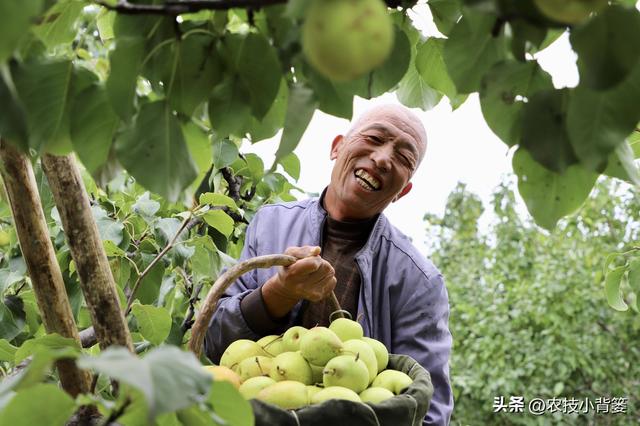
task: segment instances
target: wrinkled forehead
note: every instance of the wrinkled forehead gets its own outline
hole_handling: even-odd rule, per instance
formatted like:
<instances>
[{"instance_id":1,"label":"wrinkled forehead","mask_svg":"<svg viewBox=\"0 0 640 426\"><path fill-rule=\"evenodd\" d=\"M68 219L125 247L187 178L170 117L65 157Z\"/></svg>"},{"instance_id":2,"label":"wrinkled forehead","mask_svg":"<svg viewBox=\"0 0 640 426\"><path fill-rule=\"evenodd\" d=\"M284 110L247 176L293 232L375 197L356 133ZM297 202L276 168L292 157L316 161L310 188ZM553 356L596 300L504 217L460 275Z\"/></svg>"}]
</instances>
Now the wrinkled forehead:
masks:
<instances>
[{"instance_id":1,"label":"wrinkled forehead","mask_svg":"<svg viewBox=\"0 0 640 426\"><path fill-rule=\"evenodd\" d=\"M417 146L422 156L426 150L427 138L425 129L419 118L407 108L397 105L384 105L370 109L359 117L353 124L348 134L361 131L379 125L392 129L394 128L406 134L415 140Z\"/></svg>"}]
</instances>

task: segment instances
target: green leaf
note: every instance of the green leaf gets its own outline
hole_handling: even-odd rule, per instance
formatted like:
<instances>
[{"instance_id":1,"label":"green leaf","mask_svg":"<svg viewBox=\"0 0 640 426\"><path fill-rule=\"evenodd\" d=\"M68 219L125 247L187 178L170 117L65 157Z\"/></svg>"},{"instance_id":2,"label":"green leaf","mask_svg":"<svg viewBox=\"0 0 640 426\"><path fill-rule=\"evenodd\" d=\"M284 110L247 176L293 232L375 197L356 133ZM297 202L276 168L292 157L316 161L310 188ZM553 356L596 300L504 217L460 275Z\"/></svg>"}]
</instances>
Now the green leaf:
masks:
<instances>
[{"instance_id":1,"label":"green leaf","mask_svg":"<svg viewBox=\"0 0 640 426\"><path fill-rule=\"evenodd\" d=\"M457 94L456 88L448 73L444 62L443 55L444 46L446 39L431 37L424 42L418 45L416 54L415 63L416 68L422 79L426 84L446 95L449 99L453 99Z\"/></svg>"},{"instance_id":2,"label":"green leaf","mask_svg":"<svg viewBox=\"0 0 640 426\"><path fill-rule=\"evenodd\" d=\"M394 46L388 58L379 66L373 70L364 78L367 82L367 88L366 93L360 93L360 95L369 98L380 96L394 88L401 80L408 70L411 60L411 46L408 38L404 31L397 26L394 26Z\"/></svg>"},{"instance_id":3,"label":"green leaf","mask_svg":"<svg viewBox=\"0 0 640 426\"><path fill-rule=\"evenodd\" d=\"M238 212L238 207L233 199L223 194L217 193L208 192L200 195L199 200L199 204L203 205L206 204L213 206L226 206Z\"/></svg>"},{"instance_id":4,"label":"green leaf","mask_svg":"<svg viewBox=\"0 0 640 426\"><path fill-rule=\"evenodd\" d=\"M160 345L168 337L171 327L171 316L165 308L147 305L135 304L132 307L132 311L137 321L139 327L139 331L146 340L155 345Z\"/></svg>"},{"instance_id":5,"label":"green leaf","mask_svg":"<svg viewBox=\"0 0 640 426\"><path fill-rule=\"evenodd\" d=\"M209 138L205 131L193 122L190 122L182 126L184 136L191 156L195 162L200 173L203 174L209 170L212 162L212 150Z\"/></svg>"},{"instance_id":6,"label":"green leaf","mask_svg":"<svg viewBox=\"0 0 640 426\"><path fill-rule=\"evenodd\" d=\"M15 364L19 363L29 356L37 353L50 359L75 358L80 355L81 348L79 344L75 339L63 337L55 333L32 339L25 341L17 350L15 354Z\"/></svg>"},{"instance_id":7,"label":"green leaf","mask_svg":"<svg viewBox=\"0 0 640 426\"><path fill-rule=\"evenodd\" d=\"M237 160L239 153L237 145L230 140L225 138L214 141L213 146L213 160L215 167L219 169L225 167L229 166Z\"/></svg>"},{"instance_id":8,"label":"green leaf","mask_svg":"<svg viewBox=\"0 0 640 426\"><path fill-rule=\"evenodd\" d=\"M293 179L298 180L300 176L300 161L297 155L292 152L280 160L279 162L282 166L287 174L289 174Z\"/></svg>"},{"instance_id":9,"label":"green leaf","mask_svg":"<svg viewBox=\"0 0 640 426\"><path fill-rule=\"evenodd\" d=\"M86 3L80 0L62 0L55 3L44 15L40 24L33 27L33 31L45 44L48 48L52 48L62 44L66 44L70 43L75 39L77 32L75 27L75 23Z\"/></svg>"},{"instance_id":10,"label":"green leaf","mask_svg":"<svg viewBox=\"0 0 640 426\"><path fill-rule=\"evenodd\" d=\"M110 40L114 38L114 32L113 28L114 24L117 14L115 11L110 11L106 9L102 9L97 18L96 23L99 33L100 37L102 41Z\"/></svg>"},{"instance_id":11,"label":"green leaf","mask_svg":"<svg viewBox=\"0 0 640 426\"><path fill-rule=\"evenodd\" d=\"M270 138L276 135L279 130L283 127L286 113L288 94L288 86L284 79L282 78L278 94L271 107L261 121L252 116L250 120L248 131L252 143L258 142L258 141Z\"/></svg>"},{"instance_id":12,"label":"green leaf","mask_svg":"<svg viewBox=\"0 0 640 426\"><path fill-rule=\"evenodd\" d=\"M12 398L2 411L2 420L0 420L0 425L22 426L45 425L58 426L56 425L64 426L71 416L76 408L74 400L65 392L56 385L47 383L45 384L39 384L19 392ZM37 403L37 409L34 409L34 403Z\"/></svg>"},{"instance_id":13,"label":"green leaf","mask_svg":"<svg viewBox=\"0 0 640 426\"><path fill-rule=\"evenodd\" d=\"M143 304L154 304L157 300L165 271L165 267L163 262L157 262L151 269L141 282L135 297L138 300ZM143 262L139 270L144 270L150 263L155 256L156 255L144 254L143 255Z\"/></svg>"},{"instance_id":14,"label":"green leaf","mask_svg":"<svg viewBox=\"0 0 640 426\"><path fill-rule=\"evenodd\" d=\"M290 90L284 127L280 143L275 155L275 162L288 155L295 149L303 135L310 121L317 106L317 102L312 90L302 85L296 84L291 87Z\"/></svg>"},{"instance_id":15,"label":"green leaf","mask_svg":"<svg viewBox=\"0 0 640 426\"><path fill-rule=\"evenodd\" d=\"M114 136L120 121L110 105L104 86L95 84L82 91L72 100L70 133L73 146L80 159L87 170L94 175L107 160Z\"/></svg>"},{"instance_id":16,"label":"green leaf","mask_svg":"<svg viewBox=\"0 0 640 426\"><path fill-rule=\"evenodd\" d=\"M203 215L203 218L207 224L213 227L219 231L228 238L233 232L234 226L234 220L222 210L210 210Z\"/></svg>"},{"instance_id":17,"label":"green leaf","mask_svg":"<svg viewBox=\"0 0 640 426\"><path fill-rule=\"evenodd\" d=\"M627 8L615 5L606 8L584 24L576 27L571 33L570 39L573 50L578 54L577 66L580 73L580 85L595 90L606 90L620 83L629 76L640 60L640 12L634 8Z\"/></svg>"},{"instance_id":18,"label":"green leaf","mask_svg":"<svg viewBox=\"0 0 640 426\"><path fill-rule=\"evenodd\" d=\"M25 325L24 318L22 318L8 306L7 307L6 302L0 304L0 338L5 339L9 341L14 339L21 332Z\"/></svg>"},{"instance_id":19,"label":"green leaf","mask_svg":"<svg viewBox=\"0 0 640 426\"><path fill-rule=\"evenodd\" d=\"M103 208L98 205L91 206L93 217L97 226L102 241L109 240L118 246L122 241L123 237L124 225L108 216L107 212Z\"/></svg>"},{"instance_id":20,"label":"green leaf","mask_svg":"<svg viewBox=\"0 0 640 426\"><path fill-rule=\"evenodd\" d=\"M195 250L194 255L190 258L191 266L194 277L194 282L197 283L204 279L210 279L217 276L221 265L220 257L216 248L210 236L195 237L191 243Z\"/></svg>"},{"instance_id":21,"label":"green leaf","mask_svg":"<svg viewBox=\"0 0 640 426\"><path fill-rule=\"evenodd\" d=\"M145 39L138 37L118 37L115 42L115 48L111 52L109 56L110 64L110 72L106 82L106 87L109 100L115 112L125 121L129 121L133 113L133 103L136 91L137 81L141 68L145 46Z\"/></svg>"},{"instance_id":22,"label":"green leaf","mask_svg":"<svg viewBox=\"0 0 640 426\"><path fill-rule=\"evenodd\" d=\"M340 83L334 82L326 78L313 69L313 67L307 66L304 70L305 75L307 76L309 85L313 90L318 101L318 109L328 114L351 120L353 112L353 101L354 93L352 83Z\"/></svg>"},{"instance_id":23,"label":"green leaf","mask_svg":"<svg viewBox=\"0 0 640 426\"><path fill-rule=\"evenodd\" d=\"M251 113L249 103L249 92L238 77L231 76L226 78L223 82L216 86L212 93L208 103L209 109L209 116L212 128L220 136L225 137L229 135L244 136L248 128L251 118Z\"/></svg>"},{"instance_id":24,"label":"green leaf","mask_svg":"<svg viewBox=\"0 0 640 426\"><path fill-rule=\"evenodd\" d=\"M150 199L150 193L147 191L140 196L132 206L133 212L142 216L146 219L153 219L160 208L160 203L154 200Z\"/></svg>"},{"instance_id":25,"label":"green leaf","mask_svg":"<svg viewBox=\"0 0 640 426\"><path fill-rule=\"evenodd\" d=\"M561 174L549 170L537 163L525 149L521 148L515 152L513 159L513 168L518 178L518 185L519 191L536 223L545 229L552 230L559 219L571 213L580 207L591 191L598 175L585 169L578 164L570 166Z\"/></svg>"},{"instance_id":26,"label":"green leaf","mask_svg":"<svg viewBox=\"0 0 640 426\"><path fill-rule=\"evenodd\" d=\"M640 157L640 126L637 126L627 140L634 154L635 159L639 159Z\"/></svg>"},{"instance_id":27,"label":"green leaf","mask_svg":"<svg viewBox=\"0 0 640 426\"><path fill-rule=\"evenodd\" d=\"M170 105L177 111L190 116L197 107L208 98L213 87L222 79L222 65L215 48L215 40L208 35L194 34L171 45L173 66L168 69L170 75L165 75L164 80Z\"/></svg>"},{"instance_id":28,"label":"green leaf","mask_svg":"<svg viewBox=\"0 0 640 426\"><path fill-rule=\"evenodd\" d=\"M23 107L14 90L13 83L10 79L10 75L7 73L0 72L0 103L3 107L3 111L0 115L0 134L4 139L9 141L23 151L28 151L28 135L25 112Z\"/></svg>"},{"instance_id":29,"label":"green leaf","mask_svg":"<svg viewBox=\"0 0 640 426\"><path fill-rule=\"evenodd\" d=\"M251 111L258 120L262 119L269 110L278 93L282 72L276 51L262 34L254 33L242 34L233 34L226 36L223 40L223 51L227 59L247 89L250 96Z\"/></svg>"},{"instance_id":30,"label":"green leaf","mask_svg":"<svg viewBox=\"0 0 640 426\"><path fill-rule=\"evenodd\" d=\"M10 392L28 388L41 382L45 376L51 369L51 365L55 358L50 357L43 351L39 352L36 352L27 367L22 370L15 375L7 378L0 382L0 396L5 395Z\"/></svg>"},{"instance_id":31,"label":"green leaf","mask_svg":"<svg viewBox=\"0 0 640 426\"><path fill-rule=\"evenodd\" d=\"M407 107L418 108L427 111L436 106L442 98L442 94L429 86L422 78L415 67L411 66L406 74L401 81L398 89L396 93L398 100Z\"/></svg>"},{"instance_id":32,"label":"green leaf","mask_svg":"<svg viewBox=\"0 0 640 426\"><path fill-rule=\"evenodd\" d=\"M640 185L640 171L634 160L634 154L628 142L626 140L624 143L618 146L608 159L607 167L603 173L603 174L621 179L639 187Z\"/></svg>"},{"instance_id":33,"label":"green leaf","mask_svg":"<svg viewBox=\"0 0 640 426\"><path fill-rule=\"evenodd\" d=\"M480 104L485 120L494 133L510 147L520 143L522 118L522 110L527 99L539 91L553 89L551 78L535 61L522 62L506 61L495 65L483 78L480 90Z\"/></svg>"},{"instance_id":34,"label":"green leaf","mask_svg":"<svg viewBox=\"0 0 640 426\"><path fill-rule=\"evenodd\" d=\"M566 122L566 106L569 101L569 89L560 90L546 90L535 93L523 107L522 112L521 138L520 145L526 149L538 163L553 171L561 173L571 165L579 162L568 137Z\"/></svg>"},{"instance_id":35,"label":"green leaf","mask_svg":"<svg viewBox=\"0 0 640 426\"><path fill-rule=\"evenodd\" d=\"M18 348L9 343L6 339L0 339L0 361L8 362L13 363L15 358L15 353Z\"/></svg>"},{"instance_id":36,"label":"green leaf","mask_svg":"<svg viewBox=\"0 0 640 426\"><path fill-rule=\"evenodd\" d=\"M429 0L427 3L432 14L434 23L440 32L444 35L448 35L456 23L462 15L461 10L462 6L460 0Z\"/></svg>"},{"instance_id":37,"label":"green leaf","mask_svg":"<svg viewBox=\"0 0 640 426\"><path fill-rule=\"evenodd\" d=\"M636 295L640 296L640 257L632 259L629 263L628 272L628 281L629 285Z\"/></svg>"},{"instance_id":38,"label":"green leaf","mask_svg":"<svg viewBox=\"0 0 640 426\"><path fill-rule=\"evenodd\" d=\"M492 33L497 19L496 15L467 10L461 19L454 26L445 44L443 55L449 74L459 93L470 93L479 90L482 78L493 65L506 57L506 50L505 37L501 34L496 36Z\"/></svg>"},{"instance_id":39,"label":"green leaf","mask_svg":"<svg viewBox=\"0 0 640 426\"><path fill-rule=\"evenodd\" d=\"M158 101L144 104L141 108L133 127L124 133L116 142L116 153L119 161L136 180L146 188L174 202L181 196L183 190L190 185L197 176L196 167L188 151L178 119L172 113L166 102Z\"/></svg>"},{"instance_id":40,"label":"green leaf","mask_svg":"<svg viewBox=\"0 0 640 426\"><path fill-rule=\"evenodd\" d=\"M625 139L634 129L636 124L640 119L640 103L636 102L640 95L640 62L628 79L610 90L600 91L590 89L581 85L574 89L570 97L567 112L567 122L568 132L572 146L581 162L593 170L602 170L606 164L608 157Z\"/></svg>"},{"instance_id":41,"label":"green leaf","mask_svg":"<svg viewBox=\"0 0 640 426\"><path fill-rule=\"evenodd\" d=\"M614 309L618 311L625 311L629 309L627 305L624 301L620 289L621 280L626 270L626 266L621 266L607 272L605 279L605 292L608 304Z\"/></svg>"},{"instance_id":42,"label":"green leaf","mask_svg":"<svg viewBox=\"0 0 640 426\"><path fill-rule=\"evenodd\" d=\"M253 426L255 422L254 414L250 404L238 391L232 384L222 381L214 381L212 385L208 400L217 415L224 419L230 426Z\"/></svg>"},{"instance_id":43,"label":"green leaf","mask_svg":"<svg viewBox=\"0 0 640 426\"><path fill-rule=\"evenodd\" d=\"M22 38L28 33L24 30L31 24L32 19L40 13L43 4L43 0L26 0L22 1L4 1L0 2L0 63L2 63L10 57Z\"/></svg>"}]
</instances>

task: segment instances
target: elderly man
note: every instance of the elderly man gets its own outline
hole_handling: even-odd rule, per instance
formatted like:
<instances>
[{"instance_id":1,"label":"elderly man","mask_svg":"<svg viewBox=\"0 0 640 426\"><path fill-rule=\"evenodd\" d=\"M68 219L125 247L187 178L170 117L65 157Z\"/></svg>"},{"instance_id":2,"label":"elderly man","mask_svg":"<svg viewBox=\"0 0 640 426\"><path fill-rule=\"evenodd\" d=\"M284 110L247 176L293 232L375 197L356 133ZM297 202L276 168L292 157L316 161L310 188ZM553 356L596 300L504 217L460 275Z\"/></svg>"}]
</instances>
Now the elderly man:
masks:
<instances>
[{"instance_id":1,"label":"elderly man","mask_svg":"<svg viewBox=\"0 0 640 426\"><path fill-rule=\"evenodd\" d=\"M424 424L448 424L453 406L448 364L452 340L448 327L448 296L441 274L382 213L387 206L405 196L412 188L411 178L424 156L426 149L426 133L419 119L409 110L396 104L372 108L357 120L345 136L337 136L331 145L330 158L335 161L329 185L318 199L263 206L256 215L247 230L242 259L271 253L287 253L300 259L291 266L251 271L233 284L220 302L205 339L205 350L210 359L217 363L222 352L232 341L243 338L256 340L264 335L279 334L292 325L326 325L332 309L326 298L333 289L342 308L350 312L353 318L359 318L366 335L382 341L391 353L405 354L414 358L430 372L435 392Z\"/></svg>"}]
</instances>

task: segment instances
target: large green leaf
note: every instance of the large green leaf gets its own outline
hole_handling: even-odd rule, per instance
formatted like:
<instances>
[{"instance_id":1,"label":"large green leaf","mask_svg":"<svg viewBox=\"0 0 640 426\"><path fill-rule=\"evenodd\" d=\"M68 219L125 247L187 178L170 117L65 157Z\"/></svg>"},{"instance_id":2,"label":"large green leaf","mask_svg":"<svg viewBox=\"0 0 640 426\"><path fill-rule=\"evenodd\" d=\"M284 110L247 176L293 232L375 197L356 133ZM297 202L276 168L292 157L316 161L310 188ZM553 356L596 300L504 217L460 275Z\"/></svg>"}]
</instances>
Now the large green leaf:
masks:
<instances>
[{"instance_id":1,"label":"large green leaf","mask_svg":"<svg viewBox=\"0 0 640 426\"><path fill-rule=\"evenodd\" d=\"M247 89L239 78L235 76L228 76L223 82L216 86L212 93L208 103L209 109L209 116L212 128L220 137L225 137L229 135L234 135L242 137L247 132L251 119L250 100L250 96Z\"/></svg>"},{"instance_id":2,"label":"large green leaf","mask_svg":"<svg viewBox=\"0 0 640 426\"><path fill-rule=\"evenodd\" d=\"M337 83L326 78L320 74L311 66L307 66L303 69L307 77L309 85L313 90L318 101L318 108L325 113L350 120L353 114L353 101L354 93L351 83Z\"/></svg>"},{"instance_id":3,"label":"large green leaf","mask_svg":"<svg viewBox=\"0 0 640 426\"><path fill-rule=\"evenodd\" d=\"M0 2L0 63L2 63L11 56L20 41L26 34L25 28L29 27L31 21L40 11L43 4L43 0L26 0L22 1L4 1Z\"/></svg>"},{"instance_id":4,"label":"large green leaf","mask_svg":"<svg viewBox=\"0 0 640 426\"><path fill-rule=\"evenodd\" d=\"M398 100L407 107L420 108L425 111L429 110L437 105L442 98L442 94L428 85L422 78L415 66L411 66L403 78L396 93Z\"/></svg>"},{"instance_id":5,"label":"large green leaf","mask_svg":"<svg viewBox=\"0 0 640 426\"><path fill-rule=\"evenodd\" d=\"M408 70L411 60L411 46L408 38L404 31L397 26L394 26L394 45L389 57L380 65L363 78L366 80L366 92L358 95L368 98L380 96L390 90L399 83Z\"/></svg>"},{"instance_id":6,"label":"large green leaf","mask_svg":"<svg viewBox=\"0 0 640 426\"><path fill-rule=\"evenodd\" d=\"M578 164L570 166L561 174L551 171L537 163L525 149L521 148L515 152L513 159L513 169L518 178L518 189L536 223L545 229L552 230L559 219L573 212L580 207L589 194L599 174L588 171Z\"/></svg>"},{"instance_id":7,"label":"large green leaf","mask_svg":"<svg viewBox=\"0 0 640 426\"><path fill-rule=\"evenodd\" d=\"M506 57L506 50L505 37L501 34L493 35L497 17L493 14L467 10L462 18L454 26L445 44L443 55L449 74L459 93L470 93L479 90L482 77L493 65Z\"/></svg>"},{"instance_id":8,"label":"large green leaf","mask_svg":"<svg viewBox=\"0 0 640 426\"><path fill-rule=\"evenodd\" d=\"M230 165L235 162L238 158L239 152L237 145L230 140L225 138L214 141L213 146L213 161L216 168L222 168Z\"/></svg>"},{"instance_id":9,"label":"large green leaf","mask_svg":"<svg viewBox=\"0 0 640 426\"><path fill-rule=\"evenodd\" d=\"M139 332L146 340L155 345L160 345L168 337L171 327L171 316L168 310L162 307L157 307L149 305L133 304L132 311L137 320Z\"/></svg>"},{"instance_id":10,"label":"large green leaf","mask_svg":"<svg viewBox=\"0 0 640 426\"><path fill-rule=\"evenodd\" d=\"M170 105L176 110L186 115L190 116L198 105L205 101L209 96L212 89L222 78L222 65L215 48L215 40L208 35L195 34L171 45L171 55L172 67L167 67L168 75L163 76Z\"/></svg>"},{"instance_id":11,"label":"large green leaf","mask_svg":"<svg viewBox=\"0 0 640 426\"><path fill-rule=\"evenodd\" d=\"M0 361L9 362L14 363L15 353L17 351L17 347L16 347L11 344L5 339L0 339Z\"/></svg>"},{"instance_id":12,"label":"large green leaf","mask_svg":"<svg viewBox=\"0 0 640 426\"><path fill-rule=\"evenodd\" d=\"M626 141L618 146L610 156L605 170L603 174L624 180L636 186L640 186L640 169L635 163L634 158L634 154L628 142Z\"/></svg>"},{"instance_id":13,"label":"large green leaf","mask_svg":"<svg viewBox=\"0 0 640 426\"><path fill-rule=\"evenodd\" d=\"M640 103L636 100L640 99L640 62L625 81L609 90L595 90L579 85L571 94L567 110L567 123L570 140L575 152L582 163L593 170L602 170L609 156L625 139L634 129L640 118Z\"/></svg>"},{"instance_id":14,"label":"large green leaf","mask_svg":"<svg viewBox=\"0 0 640 426\"><path fill-rule=\"evenodd\" d=\"M253 426L255 422L254 414L250 404L230 383L223 381L215 381L212 385L208 400L212 406L216 414L226 421L231 426Z\"/></svg>"},{"instance_id":15,"label":"large green leaf","mask_svg":"<svg viewBox=\"0 0 640 426\"><path fill-rule=\"evenodd\" d=\"M23 329L25 324L23 311L22 315L14 309L12 309L7 303L6 298L4 302L0 302L0 338L10 341L14 339Z\"/></svg>"},{"instance_id":16,"label":"large green leaf","mask_svg":"<svg viewBox=\"0 0 640 426\"><path fill-rule=\"evenodd\" d=\"M79 344L74 338L66 338L54 333L39 337L25 341L15 353L15 364L19 363L28 357L37 353L41 356L47 357L51 359L70 358L74 358L80 355L81 349Z\"/></svg>"},{"instance_id":17,"label":"large green leaf","mask_svg":"<svg viewBox=\"0 0 640 426\"><path fill-rule=\"evenodd\" d=\"M114 136L120 121L112 108L103 85L95 84L80 92L72 101L70 132L73 147L85 167L91 174L95 174L103 164L107 161Z\"/></svg>"},{"instance_id":18,"label":"large green leaf","mask_svg":"<svg viewBox=\"0 0 640 426\"><path fill-rule=\"evenodd\" d=\"M506 61L495 65L483 78L480 93L480 103L483 115L487 123L494 133L510 147L520 143L521 131L522 109L527 99L540 90L554 89L551 78L535 61L522 62Z\"/></svg>"},{"instance_id":19,"label":"large green leaf","mask_svg":"<svg viewBox=\"0 0 640 426\"><path fill-rule=\"evenodd\" d=\"M140 37L118 37L115 42L115 48L111 52L109 57L110 61L110 72L106 83L106 87L109 100L114 110L123 120L128 121L133 114L133 104L136 91L137 79L140 72L145 50L145 39Z\"/></svg>"},{"instance_id":20,"label":"large green leaf","mask_svg":"<svg viewBox=\"0 0 640 426\"><path fill-rule=\"evenodd\" d=\"M76 408L74 400L66 393L55 384L43 383L23 390L14 395L2 411L0 418L0 425L5 426L25 426L42 425L61 426L65 425ZM37 409L34 409L34 404L37 404Z\"/></svg>"},{"instance_id":21,"label":"large green leaf","mask_svg":"<svg viewBox=\"0 0 640 426\"><path fill-rule=\"evenodd\" d=\"M72 42L76 36L77 32L74 24L86 4L83 0L61 0L57 2L46 12L38 25L34 26L33 31L45 44L47 47L52 48L62 44L67 44Z\"/></svg>"},{"instance_id":22,"label":"large green leaf","mask_svg":"<svg viewBox=\"0 0 640 426\"><path fill-rule=\"evenodd\" d=\"M448 35L462 14L461 9L462 5L460 0L429 0L427 3L432 14L434 23L440 32L445 35Z\"/></svg>"},{"instance_id":23,"label":"large green leaf","mask_svg":"<svg viewBox=\"0 0 640 426\"><path fill-rule=\"evenodd\" d=\"M635 292L637 296L640 296L640 257L636 257L629 262L628 273L628 282L631 289Z\"/></svg>"},{"instance_id":24,"label":"large green leaf","mask_svg":"<svg viewBox=\"0 0 640 426\"><path fill-rule=\"evenodd\" d=\"M2 106L2 114L0 114L0 135L6 140L19 147L24 151L28 150L28 135L25 111L20 101L17 97L9 73L0 73L0 103Z\"/></svg>"},{"instance_id":25,"label":"large green leaf","mask_svg":"<svg viewBox=\"0 0 640 426\"><path fill-rule=\"evenodd\" d=\"M624 81L637 65L640 59L640 12L636 9L614 5L605 9L584 25L578 26L571 33L570 39L572 47L578 55L577 63L580 74L580 85L586 87L597 90L604 90L612 87Z\"/></svg>"},{"instance_id":26,"label":"large green leaf","mask_svg":"<svg viewBox=\"0 0 640 426\"><path fill-rule=\"evenodd\" d=\"M252 116L250 120L248 131L252 143L275 136L279 130L283 127L286 114L288 95L288 87L286 81L282 78L278 94L266 115L260 120L259 120Z\"/></svg>"},{"instance_id":27,"label":"large green leaf","mask_svg":"<svg viewBox=\"0 0 640 426\"><path fill-rule=\"evenodd\" d=\"M312 90L305 86L297 84L291 87L290 90L284 127L280 143L275 155L275 161L277 162L292 152L298 144L304 133L310 121L317 106L317 101Z\"/></svg>"},{"instance_id":28,"label":"large green leaf","mask_svg":"<svg viewBox=\"0 0 640 426\"><path fill-rule=\"evenodd\" d=\"M213 227L219 231L228 238L232 234L234 227L234 223L233 219L222 210L210 210L203 215L203 218L208 225Z\"/></svg>"},{"instance_id":29,"label":"large green leaf","mask_svg":"<svg viewBox=\"0 0 640 426\"><path fill-rule=\"evenodd\" d=\"M137 181L146 188L163 196L171 201L175 201L181 196L182 192L197 176L197 169L188 151L178 119L172 113L166 102L157 101L142 105L133 127L120 136L116 143L116 152L119 160Z\"/></svg>"},{"instance_id":30,"label":"large green leaf","mask_svg":"<svg viewBox=\"0 0 640 426\"><path fill-rule=\"evenodd\" d=\"M521 136L520 145L526 149L538 163L553 171L562 173L567 167L578 162L578 159L569 140L566 123L566 106L569 101L569 89L547 90L535 93L523 107L522 112Z\"/></svg>"},{"instance_id":31,"label":"large green leaf","mask_svg":"<svg viewBox=\"0 0 640 426\"><path fill-rule=\"evenodd\" d=\"M248 90L250 97L250 104L253 115L258 119L262 119L269 110L278 93L282 72L276 51L262 34L256 33L232 34L224 37L222 52Z\"/></svg>"}]
</instances>

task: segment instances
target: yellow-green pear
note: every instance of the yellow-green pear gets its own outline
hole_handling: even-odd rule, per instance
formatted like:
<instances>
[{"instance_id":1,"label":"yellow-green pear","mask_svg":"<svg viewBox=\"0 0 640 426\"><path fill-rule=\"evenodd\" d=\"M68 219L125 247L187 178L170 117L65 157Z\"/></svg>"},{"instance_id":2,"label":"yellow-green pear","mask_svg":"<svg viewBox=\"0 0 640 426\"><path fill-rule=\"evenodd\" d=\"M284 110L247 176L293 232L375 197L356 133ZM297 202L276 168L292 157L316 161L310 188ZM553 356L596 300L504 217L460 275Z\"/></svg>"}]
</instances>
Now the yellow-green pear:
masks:
<instances>
[{"instance_id":1,"label":"yellow-green pear","mask_svg":"<svg viewBox=\"0 0 640 426\"><path fill-rule=\"evenodd\" d=\"M379 387L370 387L361 392L359 395L362 401L363 402L378 403L391 398L394 397L394 393L389 390L385 388Z\"/></svg>"},{"instance_id":2,"label":"yellow-green pear","mask_svg":"<svg viewBox=\"0 0 640 426\"><path fill-rule=\"evenodd\" d=\"M326 327L314 327L304 334L300 340L300 350L305 359L310 363L319 366L323 366L332 358L339 354L343 346L342 341L333 331Z\"/></svg>"},{"instance_id":3,"label":"yellow-green pear","mask_svg":"<svg viewBox=\"0 0 640 426\"><path fill-rule=\"evenodd\" d=\"M384 370L375 378L370 387L382 387L387 389L397 395L412 384L413 380L405 373L395 370Z\"/></svg>"},{"instance_id":4,"label":"yellow-green pear","mask_svg":"<svg viewBox=\"0 0 640 426\"><path fill-rule=\"evenodd\" d=\"M331 386L325 388L318 392L313 395L310 400L311 404L315 404L323 402L331 399L335 399L348 400L356 402L362 402L360 396L352 390L348 388L340 386Z\"/></svg>"},{"instance_id":5,"label":"yellow-green pear","mask_svg":"<svg viewBox=\"0 0 640 426\"><path fill-rule=\"evenodd\" d=\"M265 376L257 376L248 379L241 384L238 390L245 399L250 399L255 398L260 391L265 388L271 385L277 383L272 378Z\"/></svg>"},{"instance_id":6,"label":"yellow-green pear","mask_svg":"<svg viewBox=\"0 0 640 426\"><path fill-rule=\"evenodd\" d=\"M323 371L323 383L325 387L336 386L342 386L348 388L357 393L359 393L366 389L369 383L369 372L364 362L356 356L352 355L340 355L330 360L326 365Z\"/></svg>"},{"instance_id":7,"label":"yellow-green pear","mask_svg":"<svg viewBox=\"0 0 640 426\"><path fill-rule=\"evenodd\" d=\"M307 387L306 387L309 400L310 401L312 400L313 396L314 395L320 391L324 389L320 387L315 385L307 385Z\"/></svg>"},{"instance_id":8,"label":"yellow-green pear","mask_svg":"<svg viewBox=\"0 0 640 426\"><path fill-rule=\"evenodd\" d=\"M302 30L302 39L303 51L310 64L323 75L335 81L343 81L355 79L367 73L384 62L391 51L394 41L393 25L384 0L312 0L306 14Z\"/></svg>"},{"instance_id":9,"label":"yellow-green pear","mask_svg":"<svg viewBox=\"0 0 640 426\"><path fill-rule=\"evenodd\" d=\"M323 382L323 374L324 366L317 366L313 364L309 364L311 368L312 372L312 383L315 384L322 384Z\"/></svg>"},{"instance_id":10,"label":"yellow-green pear","mask_svg":"<svg viewBox=\"0 0 640 426\"><path fill-rule=\"evenodd\" d=\"M343 347L342 354L348 354L357 355L365 364L369 373L369 384L374 380L378 373L377 369L378 365L375 354L371 346L362 340L358 339L352 339L344 342Z\"/></svg>"},{"instance_id":11,"label":"yellow-green pear","mask_svg":"<svg viewBox=\"0 0 640 426\"><path fill-rule=\"evenodd\" d=\"M287 410L300 408L309 404L306 386L302 383L288 380L286 381L277 382L259 391L256 398L262 401L273 404Z\"/></svg>"},{"instance_id":12,"label":"yellow-green pear","mask_svg":"<svg viewBox=\"0 0 640 426\"><path fill-rule=\"evenodd\" d=\"M299 350L300 341L301 337L305 335L309 331L305 327L299 326L293 326L286 331L283 335L282 338L285 351L291 351L293 352Z\"/></svg>"},{"instance_id":13,"label":"yellow-green pear","mask_svg":"<svg viewBox=\"0 0 640 426\"><path fill-rule=\"evenodd\" d=\"M268 376L271 370L273 363L273 358L265 356L253 356L243 360L238 364L237 371L242 381L248 380L250 378L260 376Z\"/></svg>"},{"instance_id":14,"label":"yellow-green pear","mask_svg":"<svg viewBox=\"0 0 640 426\"><path fill-rule=\"evenodd\" d=\"M286 351L284 343L282 336L276 335L269 335L261 338L257 342L270 356L274 357L279 354Z\"/></svg>"},{"instance_id":15,"label":"yellow-green pear","mask_svg":"<svg viewBox=\"0 0 640 426\"><path fill-rule=\"evenodd\" d=\"M239 339L230 344L224 352L220 360L220 365L228 367L236 371L239 364L244 359L254 356L269 356L262 347L255 342L247 339Z\"/></svg>"},{"instance_id":16,"label":"yellow-green pear","mask_svg":"<svg viewBox=\"0 0 640 426\"><path fill-rule=\"evenodd\" d=\"M277 381L292 380L300 382L306 385L312 384L312 378L313 376L311 367L304 357L298 352L284 352L273 358L273 364L269 376Z\"/></svg>"},{"instance_id":17,"label":"yellow-green pear","mask_svg":"<svg viewBox=\"0 0 640 426\"><path fill-rule=\"evenodd\" d=\"M375 354L377 360L378 370L377 372L379 373L387 368L389 358L389 354L387 349L385 345L381 342L375 339L367 337L363 337L362 340L371 346Z\"/></svg>"},{"instance_id":18,"label":"yellow-green pear","mask_svg":"<svg viewBox=\"0 0 640 426\"><path fill-rule=\"evenodd\" d=\"M361 339L363 336L363 329L361 325L357 322L346 318L337 318L329 324L329 329L335 332L338 337L344 342L348 340L355 339Z\"/></svg>"}]
</instances>

